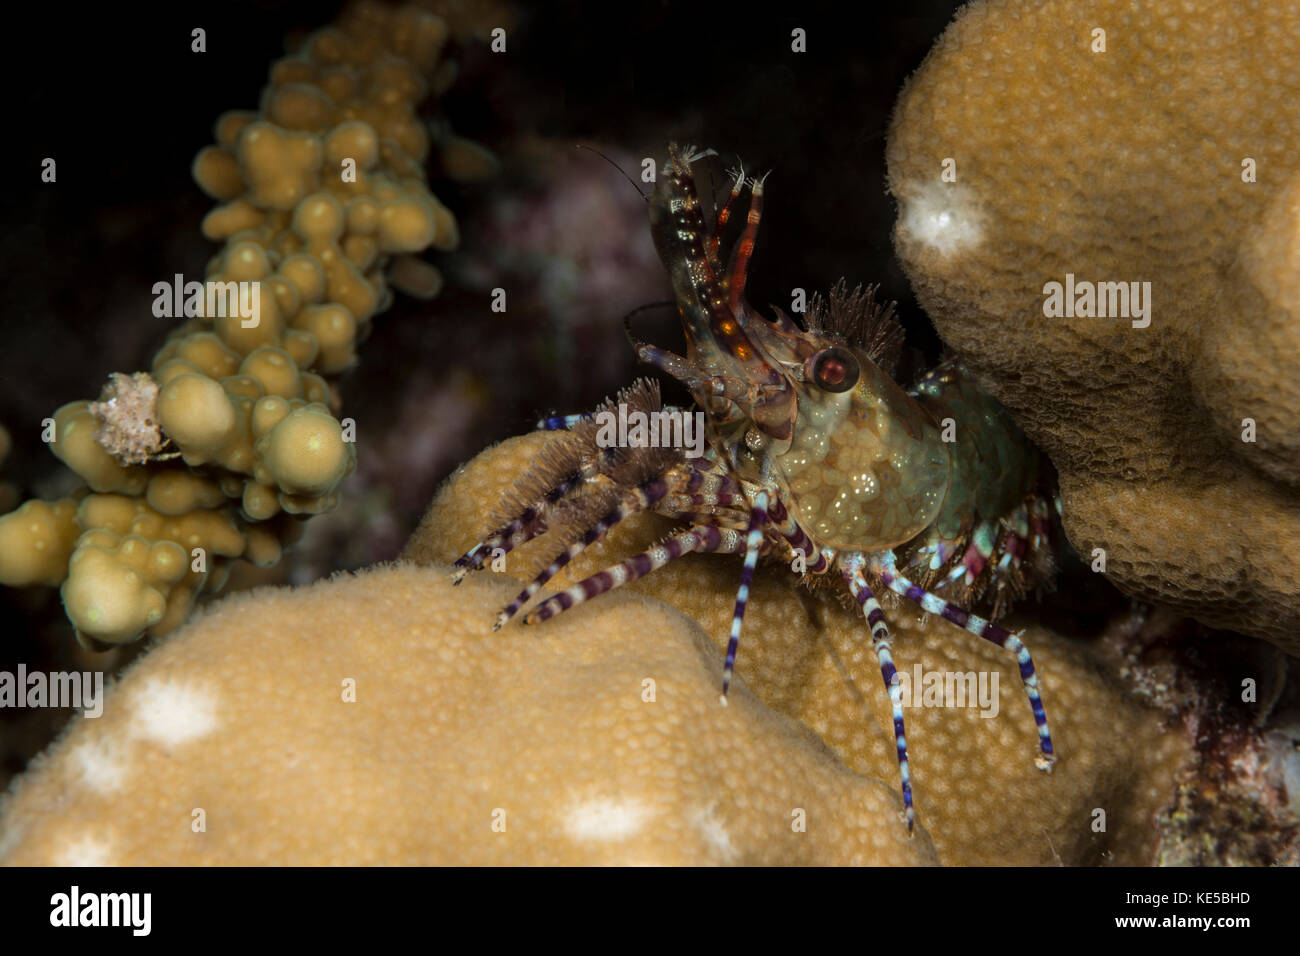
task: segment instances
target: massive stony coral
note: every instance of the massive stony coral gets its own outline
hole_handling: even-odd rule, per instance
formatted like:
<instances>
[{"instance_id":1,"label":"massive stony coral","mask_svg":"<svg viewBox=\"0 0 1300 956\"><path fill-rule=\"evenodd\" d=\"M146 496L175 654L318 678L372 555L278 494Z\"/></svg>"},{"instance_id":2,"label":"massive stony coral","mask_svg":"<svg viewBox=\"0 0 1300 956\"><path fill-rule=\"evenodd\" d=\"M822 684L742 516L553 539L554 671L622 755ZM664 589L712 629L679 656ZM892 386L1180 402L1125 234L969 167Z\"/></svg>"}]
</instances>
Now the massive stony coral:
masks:
<instances>
[{"instance_id":1,"label":"massive stony coral","mask_svg":"<svg viewBox=\"0 0 1300 956\"><path fill-rule=\"evenodd\" d=\"M896 249L938 331L1047 451L1060 471L1065 528L1085 558L1102 549L1109 578L1131 595L1171 605L1208 623L1266 638L1294 654L1300 649L1300 430L1300 135L1300 8L1289 2L1260 3L1249 12L1204 0L1168 4L990 1L966 6L901 94L888 143L889 185L899 201ZM1150 319L1047 316L1044 307L1048 282L1065 283L1068 273L1080 282L1150 282Z\"/></svg>"},{"instance_id":2,"label":"massive stony coral","mask_svg":"<svg viewBox=\"0 0 1300 956\"><path fill-rule=\"evenodd\" d=\"M492 636L485 609L508 600L512 589L501 580L476 579L453 591L447 566L430 569L380 568L302 588L235 594L139 660L108 693L99 720L74 718L70 732L16 784L0 815L0 863L9 865L708 864L933 864L936 853L923 827L911 840L898 818L901 802L890 785L851 773L812 733L737 688L728 709L717 705L712 648L699 628L671 608L635 595L614 595L591 613L554 622L542 638L521 630Z\"/></svg>"}]
</instances>

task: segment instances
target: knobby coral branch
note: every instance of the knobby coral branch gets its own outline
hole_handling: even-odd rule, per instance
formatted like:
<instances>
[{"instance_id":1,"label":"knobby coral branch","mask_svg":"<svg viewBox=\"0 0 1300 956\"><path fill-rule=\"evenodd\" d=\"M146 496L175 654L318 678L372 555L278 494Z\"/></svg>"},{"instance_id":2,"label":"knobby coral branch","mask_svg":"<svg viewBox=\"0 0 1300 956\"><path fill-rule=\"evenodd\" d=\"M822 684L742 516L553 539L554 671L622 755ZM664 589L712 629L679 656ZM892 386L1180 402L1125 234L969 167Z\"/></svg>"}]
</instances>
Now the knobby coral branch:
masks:
<instances>
[{"instance_id":1,"label":"knobby coral branch","mask_svg":"<svg viewBox=\"0 0 1300 956\"><path fill-rule=\"evenodd\" d=\"M485 150L444 130L434 137L416 111L421 101L447 87L453 74L442 54L450 30L443 19L417 7L359 3L305 41L299 52L274 64L259 110L226 113L216 123L216 141L193 160L193 178L219 204L203 220L204 236L224 244L208 264L205 282L158 282L154 313L183 319L144 374L116 375L98 402L74 401L55 412L47 436L51 450L86 483L80 491L59 501L30 501L0 519L0 583L61 585L65 608L82 642L94 648L168 631L184 619L198 593L220 589L235 558L269 567L299 534L303 519L336 507L342 480L355 469L355 436L330 380L351 368L372 320L392 302L391 286L427 298L441 288L441 275L418 254L458 244L457 220L428 189L424 170L432 149L441 150L443 169L460 180L490 175L496 162Z\"/></svg>"}]
</instances>

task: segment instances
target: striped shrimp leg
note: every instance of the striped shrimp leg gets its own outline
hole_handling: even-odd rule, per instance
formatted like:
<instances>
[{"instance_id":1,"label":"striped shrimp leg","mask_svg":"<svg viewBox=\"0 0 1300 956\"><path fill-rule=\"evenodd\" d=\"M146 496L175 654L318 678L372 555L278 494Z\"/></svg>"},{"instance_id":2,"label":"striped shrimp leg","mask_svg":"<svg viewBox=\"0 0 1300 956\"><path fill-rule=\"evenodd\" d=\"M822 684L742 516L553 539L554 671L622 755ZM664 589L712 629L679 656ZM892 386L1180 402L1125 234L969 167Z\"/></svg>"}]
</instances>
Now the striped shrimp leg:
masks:
<instances>
[{"instance_id":1,"label":"striped shrimp leg","mask_svg":"<svg viewBox=\"0 0 1300 956\"><path fill-rule=\"evenodd\" d=\"M769 495L765 489L757 493L752 501L749 524L745 544L745 556L733 616L724 666L720 701L725 707L732 677L749 593L764 536L764 529L768 518L767 511Z\"/></svg>"},{"instance_id":2,"label":"striped shrimp leg","mask_svg":"<svg viewBox=\"0 0 1300 956\"><path fill-rule=\"evenodd\" d=\"M740 492L734 494L726 493L702 494L674 494L664 499L655 510L659 513L694 526L705 525L737 529L748 528L749 500Z\"/></svg>"},{"instance_id":3,"label":"striped shrimp leg","mask_svg":"<svg viewBox=\"0 0 1300 956\"><path fill-rule=\"evenodd\" d=\"M802 555L806 566L806 573L817 575L823 574L830 569L832 563L827 553L818 549L804 530L787 511L779 498L774 500L769 510L769 518L774 528L785 540L793 552Z\"/></svg>"},{"instance_id":4,"label":"striped shrimp leg","mask_svg":"<svg viewBox=\"0 0 1300 956\"><path fill-rule=\"evenodd\" d=\"M748 501L742 492L688 493L684 492L672 495L665 499L656 510L671 516L676 516L683 511L704 509L711 507L744 510L748 510Z\"/></svg>"},{"instance_id":5,"label":"striped shrimp leg","mask_svg":"<svg viewBox=\"0 0 1300 956\"><path fill-rule=\"evenodd\" d=\"M721 516L734 517L736 513L743 512L747 526L749 503L738 483L725 471L721 462L713 451L706 447L704 455L690 461L690 473L685 483L658 503L655 508L658 513L694 524L722 524L718 521L708 520L708 516ZM697 516L705 520L695 520Z\"/></svg>"},{"instance_id":6,"label":"striped shrimp leg","mask_svg":"<svg viewBox=\"0 0 1300 956\"><path fill-rule=\"evenodd\" d=\"M572 429L584 420L593 419L593 413L586 412L566 415L555 415L542 418L535 423L534 428L539 431L568 431ZM661 410L667 414L686 414L688 410L675 406L667 405Z\"/></svg>"},{"instance_id":7,"label":"striped shrimp leg","mask_svg":"<svg viewBox=\"0 0 1300 956\"><path fill-rule=\"evenodd\" d=\"M682 357L664 349L633 339L632 344L639 361L652 366L681 382L704 408L712 413L719 422L731 421L740 413L730 404L734 402L747 402L752 399L753 388L748 380L728 375L707 375L700 372Z\"/></svg>"},{"instance_id":8,"label":"striped shrimp leg","mask_svg":"<svg viewBox=\"0 0 1300 956\"><path fill-rule=\"evenodd\" d=\"M459 584L469 571L480 569L486 560L497 548L506 553L542 534L546 529L542 518L548 509L557 503L582 481L582 474L575 472L562 479L545 493L540 499L527 507L517 516L501 527L493 531L454 562L452 584Z\"/></svg>"},{"instance_id":9,"label":"striped shrimp leg","mask_svg":"<svg viewBox=\"0 0 1300 956\"><path fill-rule=\"evenodd\" d=\"M537 420L535 430L552 431L565 431L571 429L585 418L591 418L591 413L550 416Z\"/></svg>"},{"instance_id":10,"label":"striped shrimp leg","mask_svg":"<svg viewBox=\"0 0 1300 956\"><path fill-rule=\"evenodd\" d=\"M995 552L999 533L999 526L993 521L985 521L976 525L971 534L971 542L948 576L948 580L956 582L964 578L967 586L973 586L982 573Z\"/></svg>"},{"instance_id":11,"label":"striped shrimp leg","mask_svg":"<svg viewBox=\"0 0 1300 956\"><path fill-rule=\"evenodd\" d=\"M748 268L755 244L762 212L765 175L761 178L750 179L750 207L747 216L744 230L732 254L729 271L728 290L728 305L733 314L741 312L743 295L747 279Z\"/></svg>"},{"instance_id":12,"label":"striped shrimp leg","mask_svg":"<svg viewBox=\"0 0 1300 956\"><path fill-rule=\"evenodd\" d=\"M591 576L546 600L527 614L524 619L525 624L539 623L609 591L636 580L689 553L737 553L743 550L744 542L738 531L709 526L698 526L674 535L658 545Z\"/></svg>"},{"instance_id":13,"label":"striped shrimp leg","mask_svg":"<svg viewBox=\"0 0 1300 956\"><path fill-rule=\"evenodd\" d=\"M1031 655L1018 636L920 587L903 576L896 568L893 550L888 550L873 563L872 569L889 588L927 611L938 615L975 635L1016 654L1022 681L1029 699L1038 733L1041 753L1035 762L1038 768L1049 772L1057 759L1039 689L1039 682Z\"/></svg>"},{"instance_id":14,"label":"striped shrimp leg","mask_svg":"<svg viewBox=\"0 0 1300 956\"><path fill-rule=\"evenodd\" d=\"M1029 510L1026 503L1021 503L1010 514L1006 520L1007 527L1001 536L998 546L1001 555L994 568L994 577L1000 579L1008 579L1008 573L1020 570L1029 551L1031 540L1031 532Z\"/></svg>"},{"instance_id":15,"label":"striped shrimp leg","mask_svg":"<svg viewBox=\"0 0 1300 956\"><path fill-rule=\"evenodd\" d=\"M729 194L723 205L718 211L712 231L707 243L707 252L711 260L717 260L721 235L730 218L732 208L742 189L745 179L742 165L736 172L736 177Z\"/></svg>"},{"instance_id":16,"label":"striped shrimp leg","mask_svg":"<svg viewBox=\"0 0 1300 956\"><path fill-rule=\"evenodd\" d=\"M840 556L839 562L845 582L862 610L871 629L873 645L891 706L897 756L899 766L904 808L903 815L909 834L913 831L915 816L910 775L910 768L904 723L902 690L890 649L890 636L884 615L862 572L865 560L859 551Z\"/></svg>"},{"instance_id":17,"label":"striped shrimp leg","mask_svg":"<svg viewBox=\"0 0 1300 956\"><path fill-rule=\"evenodd\" d=\"M1031 549L1036 551L1046 546L1050 533L1049 517L1046 511L1046 503L1040 499L1036 499L1031 503L1030 510L1031 532L1030 545Z\"/></svg>"},{"instance_id":18,"label":"striped shrimp leg","mask_svg":"<svg viewBox=\"0 0 1300 956\"><path fill-rule=\"evenodd\" d=\"M646 482L635 489L587 530L580 539L570 544L522 591L501 611L493 627L494 631L499 630L552 578L562 570L571 560L604 535L614 526L631 515L650 509L674 489L678 480L667 477L660 477Z\"/></svg>"},{"instance_id":19,"label":"striped shrimp leg","mask_svg":"<svg viewBox=\"0 0 1300 956\"><path fill-rule=\"evenodd\" d=\"M655 510L659 513L696 524L716 524L721 522L708 520L712 516L729 518L749 512L749 501L735 483L726 475L713 471L701 470L697 468L681 491L667 496L658 503Z\"/></svg>"},{"instance_id":20,"label":"striped shrimp leg","mask_svg":"<svg viewBox=\"0 0 1300 956\"><path fill-rule=\"evenodd\" d=\"M1036 496L1031 503L1030 507L1032 536L1030 542L1030 548L1036 558L1046 555L1050 558L1049 547L1052 535L1051 520L1051 505L1046 499Z\"/></svg>"}]
</instances>

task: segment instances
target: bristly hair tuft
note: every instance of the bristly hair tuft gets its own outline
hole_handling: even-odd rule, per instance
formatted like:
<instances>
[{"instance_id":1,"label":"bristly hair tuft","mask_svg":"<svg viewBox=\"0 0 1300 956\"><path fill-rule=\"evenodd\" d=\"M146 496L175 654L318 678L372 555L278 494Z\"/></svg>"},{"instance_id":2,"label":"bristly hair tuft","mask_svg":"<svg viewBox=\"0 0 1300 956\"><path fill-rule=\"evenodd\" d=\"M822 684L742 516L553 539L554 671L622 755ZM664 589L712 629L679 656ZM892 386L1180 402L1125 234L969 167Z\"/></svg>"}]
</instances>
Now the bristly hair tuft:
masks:
<instances>
[{"instance_id":1,"label":"bristly hair tuft","mask_svg":"<svg viewBox=\"0 0 1300 956\"><path fill-rule=\"evenodd\" d=\"M516 481L513 488L507 492L490 517L491 527L503 526L531 508L537 511L536 520L544 521L555 506L555 502L548 502L546 496L554 488L564 482L577 481L581 472L586 446L571 431L558 433L540 449L528 468Z\"/></svg>"},{"instance_id":2,"label":"bristly hair tuft","mask_svg":"<svg viewBox=\"0 0 1300 956\"><path fill-rule=\"evenodd\" d=\"M866 352L869 358L887 372L893 374L901 352L905 333L895 314L895 302L884 303L875 298L880 285L856 286L850 294L845 280L841 277L825 299L815 292L806 319L807 327Z\"/></svg>"},{"instance_id":3,"label":"bristly hair tuft","mask_svg":"<svg viewBox=\"0 0 1300 956\"><path fill-rule=\"evenodd\" d=\"M536 508L551 537L567 547L624 500L630 491L686 463L684 450L676 447L602 446L598 440L603 414L619 415L619 405L623 405L629 418L640 413L649 417L663 410L659 382L643 377L600 404L589 416L584 416L568 432L560 432L546 444L503 503L494 520L503 525L528 507ZM547 501L547 491L566 480L573 480L572 487L560 500ZM540 571L550 560L535 568Z\"/></svg>"}]
</instances>

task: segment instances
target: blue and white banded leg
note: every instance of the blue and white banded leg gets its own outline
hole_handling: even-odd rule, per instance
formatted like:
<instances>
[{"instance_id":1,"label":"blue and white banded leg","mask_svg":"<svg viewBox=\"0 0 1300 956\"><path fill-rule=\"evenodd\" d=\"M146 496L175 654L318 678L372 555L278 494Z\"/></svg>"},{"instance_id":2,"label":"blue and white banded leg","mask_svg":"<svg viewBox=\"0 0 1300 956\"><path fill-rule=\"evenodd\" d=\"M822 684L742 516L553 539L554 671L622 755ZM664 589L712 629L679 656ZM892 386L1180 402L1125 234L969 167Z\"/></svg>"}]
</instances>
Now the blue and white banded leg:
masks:
<instances>
[{"instance_id":1,"label":"blue and white banded leg","mask_svg":"<svg viewBox=\"0 0 1300 956\"><path fill-rule=\"evenodd\" d=\"M583 420L592 418L594 413L586 412L586 413L563 415L555 415L542 418L535 423L535 430L552 431L565 431L570 430ZM666 406L662 409L665 413L680 414L685 414L687 410L674 406Z\"/></svg>"},{"instance_id":2,"label":"blue and white banded leg","mask_svg":"<svg viewBox=\"0 0 1300 956\"><path fill-rule=\"evenodd\" d=\"M556 504L581 483L582 474L572 473L562 479L508 523L495 530L455 561L452 579L453 585L458 585L469 572L481 569L487 558L498 548L504 554L544 533L546 528L543 516L547 509Z\"/></svg>"},{"instance_id":3,"label":"blue and white banded leg","mask_svg":"<svg viewBox=\"0 0 1300 956\"><path fill-rule=\"evenodd\" d=\"M535 425L535 430L556 431L563 431L571 429L583 419L591 417L591 413L550 416L538 420Z\"/></svg>"},{"instance_id":4,"label":"blue and white banded leg","mask_svg":"<svg viewBox=\"0 0 1300 956\"><path fill-rule=\"evenodd\" d=\"M873 558L872 569L890 589L921 607L925 611L938 615L975 635L1016 654L1021 676L1034 716L1041 752L1035 761L1038 768L1050 772L1057 758L1040 694L1038 678L1030 653L1018 636L926 590L908 579L897 570L894 552L890 549Z\"/></svg>"},{"instance_id":5,"label":"blue and white banded leg","mask_svg":"<svg viewBox=\"0 0 1300 956\"><path fill-rule=\"evenodd\" d=\"M561 552L500 612L493 626L493 631L500 630L542 587L588 547L602 538L613 527L630 516L649 509L673 490L677 477L671 475L653 479L630 491L621 502L585 531L579 539L571 543Z\"/></svg>"},{"instance_id":6,"label":"blue and white banded leg","mask_svg":"<svg viewBox=\"0 0 1300 956\"><path fill-rule=\"evenodd\" d=\"M766 489L758 492L752 500L750 518L746 538L745 556L733 616L724 666L720 704L727 706L727 696L732 678L744 616L757 561L764 538L764 529L767 522L769 495Z\"/></svg>"},{"instance_id":7,"label":"blue and white banded leg","mask_svg":"<svg viewBox=\"0 0 1300 956\"><path fill-rule=\"evenodd\" d=\"M784 540L788 547L791 555L799 554L803 557L807 574L814 575L824 574L831 568L835 552L831 549L818 549L806 532L787 511L779 499L774 499L769 509L769 519L773 528Z\"/></svg>"},{"instance_id":8,"label":"blue and white banded leg","mask_svg":"<svg viewBox=\"0 0 1300 956\"><path fill-rule=\"evenodd\" d=\"M854 552L840 556L839 562L843 576L851 592L861 608L872 633L872 640L891 706L893 725L903 798L903 818L910 835L913 831L915 818L908 753L904 722L901 685L890 649L891 641L884 615L862 572L865 562L862 553Z\"/></svg>"},{"instance_id":9,"label":"blue and white banded leg","mask_svg":"<svg viewBox=\"0 0 1300 956\"><path fill-rule=\"evenodd\" d=\"M706 525L699 525L678 533L649 549L592 575L541 603L526 615L523 621L527 624L539 623L614 589L637 580L687 554L694 553L715 553L734 554L743 550L744 544L738 531Z\"/></svg>"}]
</instances>

